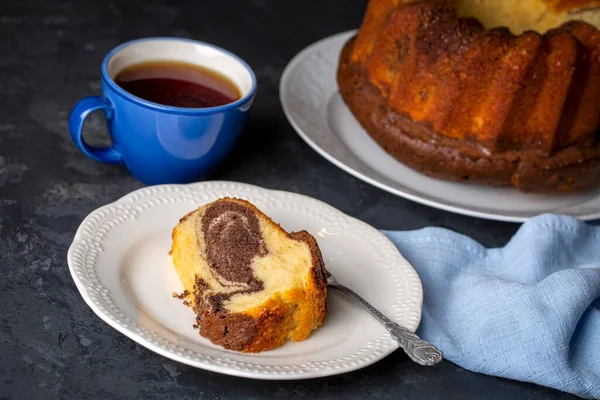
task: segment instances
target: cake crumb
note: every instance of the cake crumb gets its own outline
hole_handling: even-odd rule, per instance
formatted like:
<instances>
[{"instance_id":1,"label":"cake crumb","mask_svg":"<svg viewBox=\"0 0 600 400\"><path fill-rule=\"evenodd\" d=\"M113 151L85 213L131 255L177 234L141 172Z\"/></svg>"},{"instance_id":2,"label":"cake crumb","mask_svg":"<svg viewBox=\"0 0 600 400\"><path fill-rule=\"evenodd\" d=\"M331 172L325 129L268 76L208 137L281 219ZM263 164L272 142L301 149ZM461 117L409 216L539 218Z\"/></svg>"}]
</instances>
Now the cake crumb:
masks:
<instances>
[{"instance_id":1,"label":"cake crumb","mask_svg":"<svg viewBox=\"0 0 600 400\"><path fill-rule=\"evenodd\" d=\"M174 292L173 291L172 295L174 298L183 299L187 297L190 294L188 290L184 290L181 294L178 294Z\"/></svg>"}]
</instances>

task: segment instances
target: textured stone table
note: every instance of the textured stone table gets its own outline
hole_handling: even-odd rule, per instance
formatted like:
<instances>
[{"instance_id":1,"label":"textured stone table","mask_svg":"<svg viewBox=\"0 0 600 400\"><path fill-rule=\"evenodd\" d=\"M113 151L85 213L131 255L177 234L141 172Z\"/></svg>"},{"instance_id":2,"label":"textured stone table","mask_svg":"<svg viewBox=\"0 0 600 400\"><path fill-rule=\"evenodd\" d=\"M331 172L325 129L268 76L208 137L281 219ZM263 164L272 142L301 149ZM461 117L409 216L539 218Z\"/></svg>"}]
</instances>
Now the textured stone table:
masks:
<instances>
[{"instance_id":1,"label":"textured stone table","mask_svg":"<svg viewBox=\"0 0 600 400\"><path fill-rule=\"evenodd\" d=\"M320 38L359 26L366 1L305 0L298 2L271 0L219 1L65 1L7 1L0 13L0 300L0 398L20 399L153 398L312 398L535 399L561 399L573 397L547 388L470 373L447 361L431 369L413 365L400 350L369 368L340 376L309 381L271 382L229 377L184 366L153 353L116 332L92 313L79 295L66 266L66 252L78 224L92 210L142 186L119 167L103 165L85 158L72 144L67 128L68 113L80 97L99 93L99 71L102 58L114 45L134 38L159 35L195 38L220 45L242 56L255 69L260 87L251 119L232 155L212 179L233 180L306 194L322 200L381 229L414 229L430 226L447 227L474 237L487 246L502 246L516 230L518 225L486 221L447 213L398 198L355 179L319 156L298 137L284 117L278 98L278 82L284 66L299 50ZM86 125L86 135L93 144L106 140L104 120L95 114Z\"/></svg>"}]
</instances>

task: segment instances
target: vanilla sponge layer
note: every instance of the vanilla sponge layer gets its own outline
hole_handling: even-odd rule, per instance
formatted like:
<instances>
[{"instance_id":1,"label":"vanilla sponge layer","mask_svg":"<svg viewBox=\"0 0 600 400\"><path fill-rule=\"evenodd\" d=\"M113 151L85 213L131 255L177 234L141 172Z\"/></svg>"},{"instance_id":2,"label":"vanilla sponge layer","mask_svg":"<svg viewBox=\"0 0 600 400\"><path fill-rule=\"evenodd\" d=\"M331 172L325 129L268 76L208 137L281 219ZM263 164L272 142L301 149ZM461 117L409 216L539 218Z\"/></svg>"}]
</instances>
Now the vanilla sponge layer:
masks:
<instances>
[{"instance_id":1,"label":"vanilla sponge layer","mask_svg":"<svg viewBox=\"0 0 600 400\"><path fill-rule=\"evenodd\" d=\"M600 2L589 1L591 8L581 7L576 9L557 11L555 5L559 4L562 0L453 0L459 16L464 17L473 17L477 19L488 29L499 27L508 27L513 34L518 35L527 30L532 30L542 34L570 20L581 20L600 28L600 10L594 7L600 6Z\"/></svg>"},{"instance_id":2,"label":"vanilla sponge layer","mask_svg":"<svg viewBox=\"0 0 600 400\"><path fill-rule=\"evenodd\" d=\"M268 252L265 256L256 256L252 261L251 266L256 279L263 282L264 289L259 292L234 294L221 305L230 312L243 312L259 306L281 294L307 287L310 281L312 262L309 246L304 242L291 239L281 230L277 228L262 215L257 215L261 234ZM201 228L201 223L205 208L200 208L189 215L175 228L174 237L177 236L177 244L173 249L172 255L176 271L184 287L192 297L197 276L204 280L210 288L204 294L230 293L249 289L247 285L227 281L213 272L206 261L206 246Z\"/></svg>"}]
</instances>

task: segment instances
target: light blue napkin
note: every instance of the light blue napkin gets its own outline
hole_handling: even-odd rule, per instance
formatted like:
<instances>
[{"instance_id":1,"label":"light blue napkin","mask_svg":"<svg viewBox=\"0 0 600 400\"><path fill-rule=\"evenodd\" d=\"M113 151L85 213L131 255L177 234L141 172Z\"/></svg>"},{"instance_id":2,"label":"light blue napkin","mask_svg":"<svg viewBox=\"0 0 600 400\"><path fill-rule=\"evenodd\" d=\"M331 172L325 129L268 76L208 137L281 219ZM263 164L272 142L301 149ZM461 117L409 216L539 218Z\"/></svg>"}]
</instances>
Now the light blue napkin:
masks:
<instances>
[{"instance_id":1,"label":"light blue napkin","mask_svg":"<svg viewBox=\"0 0 600 400\"><path fill-rule=\"evenodd\" d=\"M418 272L423 284L424 294L423 315L418 334L440 348L446 359L470 371L540 384L587 398L600 398L600 227L589 225L567 216L541 215L526 222L504 248L486 249L468 237L440 228L427 228L416 231L396 232L384 231Z\"/></svg>"}]
</instances>

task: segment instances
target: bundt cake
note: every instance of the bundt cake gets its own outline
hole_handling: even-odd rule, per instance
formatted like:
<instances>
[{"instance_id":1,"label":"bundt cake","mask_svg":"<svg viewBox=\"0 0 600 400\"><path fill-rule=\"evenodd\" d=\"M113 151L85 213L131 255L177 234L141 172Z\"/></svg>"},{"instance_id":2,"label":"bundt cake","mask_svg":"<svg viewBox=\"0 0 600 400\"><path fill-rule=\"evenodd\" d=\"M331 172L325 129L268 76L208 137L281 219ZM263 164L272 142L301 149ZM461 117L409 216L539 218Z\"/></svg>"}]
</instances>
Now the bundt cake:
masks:
<instances>
[{"instance_id":1,"label":"bundt cake","mask_svg":"<svg viewBox=\"0 0 600 400\"><path fill-rule=\"evenodd\" d=\"M201 207L183 217L173 230L171 256L176 271L183 285L184 292L177 296L197 314L195 327L199 329L200 335L227 349L244 352L260 352L281 346L286 340L301 341L307 338L313 330L321 325L326 311L326 271L316 239L305 231L296 232L289 234L249 202L231 198L223 198Z\"/></svg>"},{"instance_id":2,"label":"bundt cake","mask_svg":"<svg viewBox=\"0 0 600 400\"><path fill-rule=\"evenodd\" d=\"M358 121L380 146L398 160L419 172L442 179L473 182L499 186L512 185L525 192L558 192L584 189L596 184L600 177L600 32L592 23L600 25L600 1L580 0L370 0L360 30L345 45L340 56L337 78L341 96Z\"/></svg>"}]
</instances>

